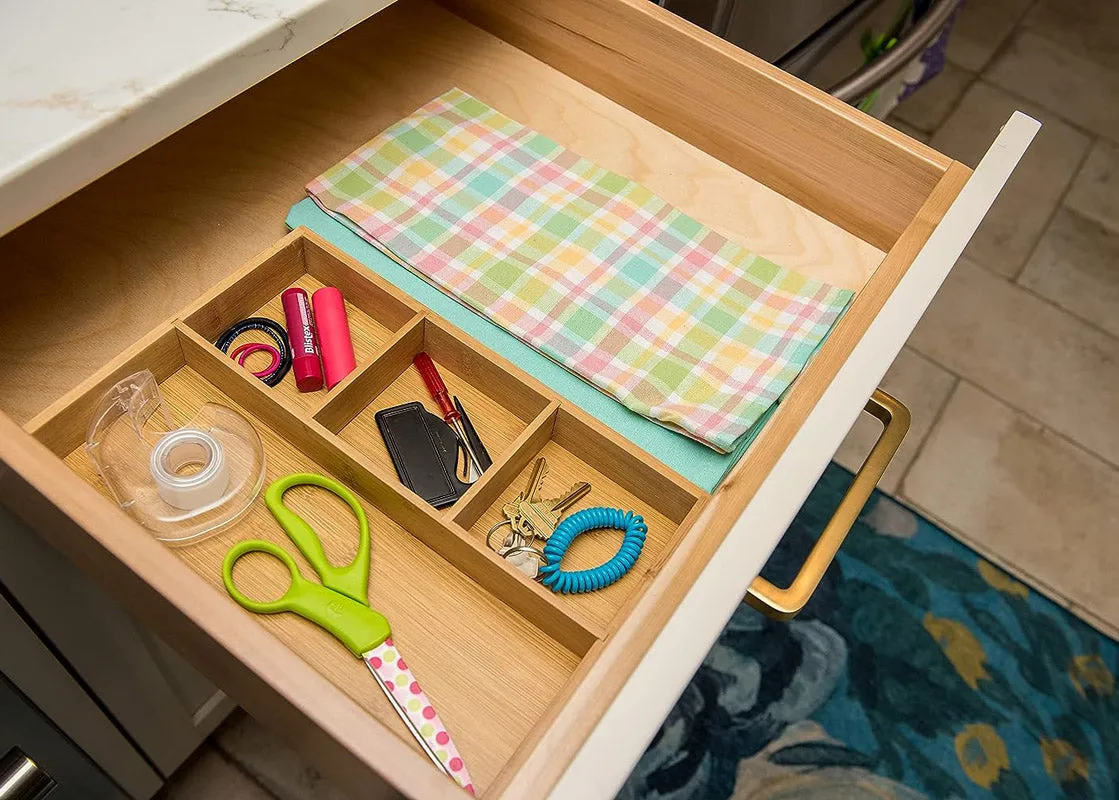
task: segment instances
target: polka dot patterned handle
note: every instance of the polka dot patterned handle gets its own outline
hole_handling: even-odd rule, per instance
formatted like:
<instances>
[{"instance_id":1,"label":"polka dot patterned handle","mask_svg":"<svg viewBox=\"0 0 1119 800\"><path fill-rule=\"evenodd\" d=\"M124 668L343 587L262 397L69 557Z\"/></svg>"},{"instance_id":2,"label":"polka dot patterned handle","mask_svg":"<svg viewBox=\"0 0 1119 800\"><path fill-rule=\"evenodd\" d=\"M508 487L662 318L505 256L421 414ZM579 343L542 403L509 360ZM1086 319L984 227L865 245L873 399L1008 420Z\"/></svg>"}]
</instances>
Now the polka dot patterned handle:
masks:
<instances>
[{"instance_id":1,"label":"polka dot patterned handle","mask_svg":"<svg viewBox=\"0 0 1119 800\"><path fill-rule=\"evenodd\" d=\"M365 660L394 695L407 714L409 718L455 781L470 794L474 796L474 788L469 774L461 757L448 732L390 637L380 645L364 654Z\"/></svg>"}]
</instances>

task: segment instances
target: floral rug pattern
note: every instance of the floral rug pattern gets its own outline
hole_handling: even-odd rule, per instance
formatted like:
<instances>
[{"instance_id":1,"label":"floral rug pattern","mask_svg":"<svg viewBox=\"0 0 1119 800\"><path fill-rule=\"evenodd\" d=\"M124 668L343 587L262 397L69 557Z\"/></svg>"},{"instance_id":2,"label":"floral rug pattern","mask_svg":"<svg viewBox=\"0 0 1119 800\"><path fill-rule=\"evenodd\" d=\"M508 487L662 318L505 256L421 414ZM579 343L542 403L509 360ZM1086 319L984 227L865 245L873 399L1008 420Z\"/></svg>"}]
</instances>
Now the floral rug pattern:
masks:
<instances>
[{"instance_id":1,"label":"floral rug pattern","mask_svg":"<svg viewBox=\"0 0 1119 800\"><path fill-rule=\"evenodd\" d=\"M983 559L922 517L883 494L875 492L806 610L790 623L773 622L744 605L735 613L620 793L621 800L824 800L947 798L1119 798L1119 697L1115 690L1119 645ZM833 464L824 474L766 568L765 576L781 586L788 582L850 483L851 475Z\"/></svg>"}]
</instances>

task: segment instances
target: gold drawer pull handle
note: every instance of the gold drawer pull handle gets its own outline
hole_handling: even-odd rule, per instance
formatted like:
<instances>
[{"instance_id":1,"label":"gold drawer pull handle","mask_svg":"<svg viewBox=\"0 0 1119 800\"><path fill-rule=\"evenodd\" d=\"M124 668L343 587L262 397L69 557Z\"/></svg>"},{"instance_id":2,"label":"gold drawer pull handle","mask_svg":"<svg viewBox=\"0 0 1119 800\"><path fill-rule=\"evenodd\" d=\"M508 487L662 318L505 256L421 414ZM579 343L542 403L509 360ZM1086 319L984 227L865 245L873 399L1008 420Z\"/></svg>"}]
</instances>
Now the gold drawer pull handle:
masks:
<instances>
[{"instance_id":1,"label":"gold drawer pull handle","mask_svg":"<svg viewBox=\"0 0 1119 800\"><path fill-rule=\"evenodd\" d=\"M883 422L883 430L835 512L809 554L799 572L788 587L781 589L759 575L751 584L744 600L754 608L773 618L789 620L801 611L815 590L909 430L910 412L899 400L877 388L863 409Z\"/></svg>"}]
</instances>

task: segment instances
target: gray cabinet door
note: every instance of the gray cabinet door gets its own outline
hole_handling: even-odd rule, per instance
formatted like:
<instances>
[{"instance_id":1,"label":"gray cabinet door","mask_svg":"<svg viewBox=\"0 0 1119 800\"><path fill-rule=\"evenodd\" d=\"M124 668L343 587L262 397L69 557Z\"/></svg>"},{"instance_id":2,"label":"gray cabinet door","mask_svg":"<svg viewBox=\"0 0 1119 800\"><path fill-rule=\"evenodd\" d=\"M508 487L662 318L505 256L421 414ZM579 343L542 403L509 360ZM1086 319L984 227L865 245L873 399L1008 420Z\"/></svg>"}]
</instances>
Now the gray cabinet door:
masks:
<instances>
[{"instance_id":1,"label":"gray cabinet door","mask_svg":"<svg viewBox=\"0 0 1119 800\"><path fill-rule=\"evenodd\" d=\"M0 754L7 753L11 747L16 747L52 778L56 785L51 795L52 800L126 800L126 796L89 758L47 720L34 705L5 678L0 675Z\"/></svg>"},{"instance_id":2,"label":"gray cabinet door","mask_svg":"<svg viewBox=\"0 0 1119 800\"><path fill-rule=\"evenodd\" d=\"M65 665L81 680L161 775L168 776L188 757L235 705L164 643L140 627L95 587L71 563L0 505L0 581Z\"/></svg>"},{"instance_id":3,"label":"gray cabinet door","mask_svg":"<svg viewBox=\"0 0 1119 800\"><path fill-rule=\"evenodd\" d=\"M16 746L50 774L58 786L51 796L63 800L123 800L127 797L147 798L159 788L162 780L58 661L12 604L0 586L0 755Z\"/></svg>"}]
</instances>

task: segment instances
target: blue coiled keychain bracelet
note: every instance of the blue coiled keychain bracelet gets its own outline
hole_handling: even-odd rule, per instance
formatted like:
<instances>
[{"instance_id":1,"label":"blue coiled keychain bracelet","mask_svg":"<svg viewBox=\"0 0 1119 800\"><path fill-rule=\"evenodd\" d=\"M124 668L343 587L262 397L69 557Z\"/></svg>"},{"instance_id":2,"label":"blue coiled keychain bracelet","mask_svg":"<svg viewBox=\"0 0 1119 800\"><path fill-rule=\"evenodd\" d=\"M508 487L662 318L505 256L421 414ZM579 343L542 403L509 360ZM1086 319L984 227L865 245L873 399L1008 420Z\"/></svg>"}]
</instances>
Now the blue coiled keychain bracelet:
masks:
<instances>
[{"instance_id":1,"label":"blue coiled keychain bracelet","mask_svg":"<svg viewBox=\"0 0 1119 800\"><path fill-rule=\"evenodd\" d=\"M565 594L590 592L604 588L616 582L632 568L643 548L648 529L642 516L631 511L601 507L596 507L579 511L562 520L548 539L543 550L544 563L539 569L538 578L555 592ZM561 569L561 561L574 539L584 533L599 529L616 529L624 532L623 542L616 555L605 563L595 568L568 573Z\"/></svg>"}]
</instances>

